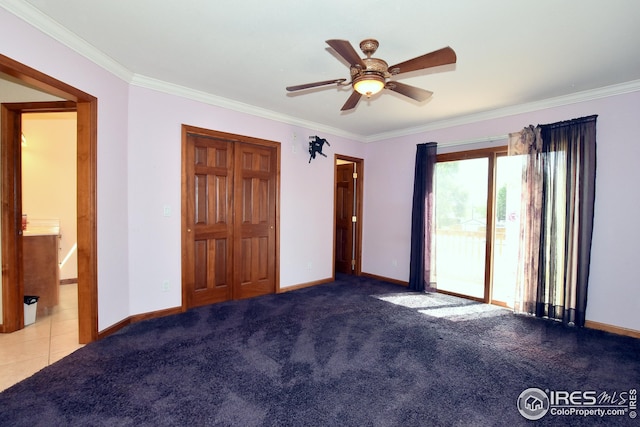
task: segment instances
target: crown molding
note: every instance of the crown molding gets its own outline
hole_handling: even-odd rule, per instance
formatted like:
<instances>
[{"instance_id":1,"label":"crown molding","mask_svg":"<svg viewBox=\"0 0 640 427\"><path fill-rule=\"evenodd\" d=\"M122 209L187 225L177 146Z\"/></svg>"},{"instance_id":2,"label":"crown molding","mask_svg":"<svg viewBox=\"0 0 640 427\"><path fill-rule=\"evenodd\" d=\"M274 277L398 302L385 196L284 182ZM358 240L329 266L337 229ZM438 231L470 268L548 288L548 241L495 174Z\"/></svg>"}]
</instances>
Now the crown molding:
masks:
<instances>
[{"instance_id":1,"label":"crown molding","mask_svg":"<svg viewBox=\"0 0 640 427\"><path fill-rule=\"evenodd\" d=\"M216 96L211 94L155 79L134 73L63 26L27 2L15 0L0 0L0 6L52 38L73 50L124 81L131 84L186 98L232 110L276 121L317 130L361 142L363 136L332 127L309 121L298 119L247 104Z\"/></svg>"},{"instance_id":2,"label":"crown molding","mask_svg":"<svg viewBox=\"0 0 640 427\"><path fill-rule=\"evenodd\" d=\"M633 81L575 93L534 102L501 108L432 122L423 126L409 128L367 136L347 132L343 130L318 123L299 119L272 111L185 87L140 75L134 75L130 83L138 86L232 110L280 122L308 128L328 133L364 143L377 142L437 130L458 126L525 113L556 107L594 100L622 94L640 91L640 80ZM493 141L495 137L448 144L449 145L462 145L470 143L485 142L489 139ZM504 139L502 136L495 138Z\"/></svg>"},{"instance_id":3,"label":"crown molding","mask_svg":"<svg viewBox=\"0 0 640 427\"><path fill-rule=\"evenodd\" d=\"M0 0L0 6L42 32L56 40L123 80L129 82L133 76L132 72L110 57L94 47L76 34L72 32L27 2L15 0Z\"/></svg>"},{"instance_id":4,"label":"crown molding","mask_svg":"<svg viewBox=\"0 0 640 427\"><path fill-rule=\"evenodd\" d=\"M525 113L556 107L595 100L612 96L620 95L633 92L640 91L640 80L635 80L627 82L575 93L571 94L523 104L496 109L432 122L423 126L408 128L396 131L381 133L364 138L361 142L376 142L421 133L458 126Z\"/></svg>"},{"instance_id":5,"label":"crown molding","mask_svg":"<svg viewBox=\"0 0 640 427\"><path fill-rule=\"evenodd\" d=\"M318 123L299 119L270 110L258 107L226 98L213 95L209 93L178 85L138 74L134 74L131 83L133 85L200 102L243 113L275 121L325 132L333 135L350 139L358 142L362 142L363 136Z\"/></svg>"},{"instance_id":6,"label":"crown molding","mask_svg":"<svg viewBox=\"0 0 640 427\"><path fill-rule=\"evenodd\" d=\"M594 100L632 92L640 91L640 80L633 81L533 102L435 121L425 125L371 135L356 134L318 123L299 119L269 110L232 100L134 73L28 3L20 0L0 0L0 6L89 60L130 84L190 99L258 117L316 130L364 143L376 142L463 125L556 107Z\"/></svg>"}]
</instances>

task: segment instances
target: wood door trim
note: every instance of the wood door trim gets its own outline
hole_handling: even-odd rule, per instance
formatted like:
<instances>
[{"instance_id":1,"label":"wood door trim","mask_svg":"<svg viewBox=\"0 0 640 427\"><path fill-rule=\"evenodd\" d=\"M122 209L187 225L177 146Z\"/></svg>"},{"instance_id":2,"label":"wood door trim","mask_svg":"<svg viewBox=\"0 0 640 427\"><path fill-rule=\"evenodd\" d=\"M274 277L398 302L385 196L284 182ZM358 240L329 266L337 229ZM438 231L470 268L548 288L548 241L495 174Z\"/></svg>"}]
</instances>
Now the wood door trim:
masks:
<instances>
[{"instance_id":1,"label":"wood door trim","mask_svg":"<svg viewBox=\"0 0 640 427\"><path fill-rule=\"evenodd\" d=\"M13 110L2 104L0 108L1 124L1 130L2 194L2 211L1 215L2 243L2 299L3 309L2 332L12 332L24 328L23 306L18 303L23 294L23 269L14 267L22 264L22 257L21 240L18 234L21 212L21 193L17 187L16 177L21 175L20 147L16 140L20 140L21 118L20 112Z\"/></svg>"},{"instance_id":2,"label":"wood door trim","mask_svg":"<svg viewBox=\"0 0 640 427\"><path fill-rule=\"evenodd\" d=\"M76 88L58 80L50 76L25 65L1 54L0 55L0 72L13 77L27 85L34 87L51 95L71 101L78 102L90 102L96 100L96 98Z\"/></svg>"},{"instance_id":3,"label":"wood door trim","mask_svg":"<svg viewBox=\"0 0 640 427\"><path fill-rule=\"evenodd\" d=\"M489 156L494 154L499 155L506 154L508 150L508 146L497 146L493 147L471 150L467 151L458 151L446 153L438 154L436 161L439 162L455 161L472 159L481 158L485 158Z\"/></svg>"},{"instance_id":4,"label":"wood door trim","mask_svg":"<svg viewBox=\"0 0 640 427\"><path fill-rule=\"evenodd\" d=\"M187 198L188 178L188 169L186 164L188 144L188 138L189 134L200 135L232 142L239 142L274 148L276 157L275 184L275 280L275 293L280 293L280 200L281 178L281 146L279 142L223 132L199 127L183 124L182 128L181 157L181 236L182 270L181 274L182 280L182 311L190 309L190 298L187 284L190 279L187 267L189 261L187 252L189 244L188 216L190 213L189 202Z\"/></svg>"},{"instance_id":5,"label":"wood door trim","mask_svg":"<svg viewBox=\"0 0 640 427\"><path fill-rule=\"evenodd\" d=\"M75 103L77 115L77 183L78 285L79 343L88 343L98 339L97 255L97 98L3 55L0 55L0 71L17 79L27 85ZM11 202L11 191L2 182L2 228L3 236L17 236L17 224L7 223L9 219L4 211L11 206L15 207L16 201ZM23 311L23 305L13 301L16 307L10 308L3 294L3 332L8 332L17 326L16 321ZM10 283L5 281L5 272L8 267L7 262L18 262L15 243L12 252L5 254L3 246L2 262L3 283ZM6 172L5 168L5 151L12 142L2 133L2 148L3 176ZM22 103L23 107L31 110L36 103ZM59 104L63 109L69 104ZM15 298L16 292L8 292ZM3 286L4 293L8 286ZM3 130L5 126L3 114Z\"/></svg>"},{"instance_id":6,"label":"wood door trim","mask_svg":"<svg viewBox=\"0 0 640 427\"><path fill-rule=\"evenodd\" d=\"M358 177L355 188L356 194L356 235L355 240L356 260L354 272L356 276L362 275L362 229L363 209L364 159L337 154L334 154L334 159L333 163L334 171L334 181L333 222L333 241L332 272L332 279L335 279L335 248L336 244L335 231L336 225L335 214L337 202L335 188L338 177L337 164L337 160L343 160L356 163Z\"/></svg>"},{"instance_id":7,"label":"wood door trim","mask_svg":"<svg viewBox=\"0 0 640 427\"><path fill-rule=\"evenodd\" d=\"M494 198L496 193L496 162L497 156L496 152L488 153L487 194L487 200L485 246L485 270L484 303L491 303L493 290L494 246L495 214L494 210L495 202Z\"/></svg>"}]
</instances>

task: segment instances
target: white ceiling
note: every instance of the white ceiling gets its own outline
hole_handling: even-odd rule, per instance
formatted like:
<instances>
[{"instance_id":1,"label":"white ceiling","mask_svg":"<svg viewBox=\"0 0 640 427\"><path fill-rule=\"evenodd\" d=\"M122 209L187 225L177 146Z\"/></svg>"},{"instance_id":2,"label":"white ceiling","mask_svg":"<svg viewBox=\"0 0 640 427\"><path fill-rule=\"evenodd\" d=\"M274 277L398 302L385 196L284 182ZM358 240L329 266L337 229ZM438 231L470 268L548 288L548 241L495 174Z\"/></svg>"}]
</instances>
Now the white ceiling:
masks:
<instances>
[{"instance_id":1,"label":"white ceiling","mask_svg":"<svg viewBox=\"0 0 640 427\"><path fill-rule=\"evenodd\" d=\"M368 141L492 117L609 94L640 89L640 2L636 0L446 0L400 0L396 2L375 0L192 0L179 2L167 0L0 0L4 7L135 84L190 96L215 104ZM399 81L435 92L431 99L422 104L386 90L368 100L362 99L355 110L341 114L340 109L350 94L350 89L332 86L289 94L285 86L348 77L350 69L324 42L329 39L348 39L357 51L360 40L375 37L381 44L375 56L384 59L391 65L449 45L457 52L457 65L397 76ZM41 12L70 31L65 32Z\"/></svg>"}]
</instances>

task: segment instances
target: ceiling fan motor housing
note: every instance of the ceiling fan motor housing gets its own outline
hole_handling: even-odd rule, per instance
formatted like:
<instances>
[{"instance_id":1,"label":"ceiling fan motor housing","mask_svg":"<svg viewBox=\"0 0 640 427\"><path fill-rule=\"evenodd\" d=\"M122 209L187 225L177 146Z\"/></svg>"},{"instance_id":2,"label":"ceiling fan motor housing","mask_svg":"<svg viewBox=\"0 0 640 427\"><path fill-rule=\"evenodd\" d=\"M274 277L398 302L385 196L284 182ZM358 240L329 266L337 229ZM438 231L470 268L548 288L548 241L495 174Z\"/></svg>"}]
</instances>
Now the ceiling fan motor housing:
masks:
<instances>
[{"instance_id":1,"label":"ceiling fan motor housing","mask_svg":"<svg viewBox=\"0 0 640 427\"><path fill-rule=\"evenodd\" d=\"M363 63L365 64L366 68L362 69L360 65L354 65L350 67L352 80L366 76L376 75L381 77L385 80L392 75L388 72L388 63L382 59L370 57L376 52L379 45L378 41L374 39L365 39L359 45L361 50L366 56L366 58L362 58Z\"/></svg>"},{"instance_id":2,"label":"ceiling fan motor housing","mask_svg":"<svg viewBox=\"0 0 640 427\"><path fill-rule=\"evenodd\" d=\"M381 59L375 58L363 58L363 62L366 64L366 69L363 69L359 66L352 66L350 67L352 79L356 77L363 74L377 74L381 76L386 78L390 76L388 72L388 66L387 62Z\"/></svg>"}]
</instances>

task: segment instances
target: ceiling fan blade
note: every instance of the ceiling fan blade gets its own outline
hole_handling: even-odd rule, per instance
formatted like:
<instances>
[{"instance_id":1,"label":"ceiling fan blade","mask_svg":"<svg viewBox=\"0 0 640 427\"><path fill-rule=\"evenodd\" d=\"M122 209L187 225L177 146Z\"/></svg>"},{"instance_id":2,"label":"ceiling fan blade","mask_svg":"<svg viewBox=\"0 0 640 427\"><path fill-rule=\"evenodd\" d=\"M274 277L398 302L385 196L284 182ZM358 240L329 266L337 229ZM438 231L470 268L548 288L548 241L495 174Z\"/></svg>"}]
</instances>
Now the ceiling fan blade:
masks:
<instances>
[{"instance_id":1,"label":"ceiling fan blade","mask_svg":"<svg viewBox=\"0 0 640 427\"><path fill-rule=\"evenodd\" d=\"M353 92L341 109L341 111L345 111L350 110L356 107L359 101L362 96L360 93L354 90Z\"/></svg>"},{"instance_id":2,"label":"ceiling fan blade","mask_svg":"<svg viewBox=\"0 0 640 427\"><path fill-rule=\"evenodd\" d=\"M310 83L299 85L286 87L287 92L288 91L295 91L316 87L332 84L338 84L342 83L346 81L346 79L342 78L343 79L338 79L322 81L318 82Z\"/></svg>"},{"instance_id":3,"label":"ceiling fan blade","mask_svg":"<svg viewBox=\"0 0 640 427\"><path fill-rule=\"evenodd\" d=\"M427 54L399 63L388 68L389 72L393 75L408 72L434 67L444 65L456 63L457 58L454 50L450 47L446 47Z\"/></svg>"},{"instance_id":4,"label":"ceiling fan blade","mask_svg":"<svg viewBox=\"0 0 640 427\"><path fill-rule=\"evenodd\" d=\"M343 40L332 39L325 42L331 47L341 56L352 66L359 65L362 69L366 69L366 66L364 62L350 43L349 41Z\"/></svg>"},{"instance_id":5,"label":"ceiling fan blade","mask_svg":"<svg viewBox=\"0 0 640 427\"><path fill-rule=\"evenodd\" d=\"M422 89L417 87L394 81L386 83L385 88L401 94L420 102L425 101L433 95L433 92Z\"/></svg>"}]
</instances>

